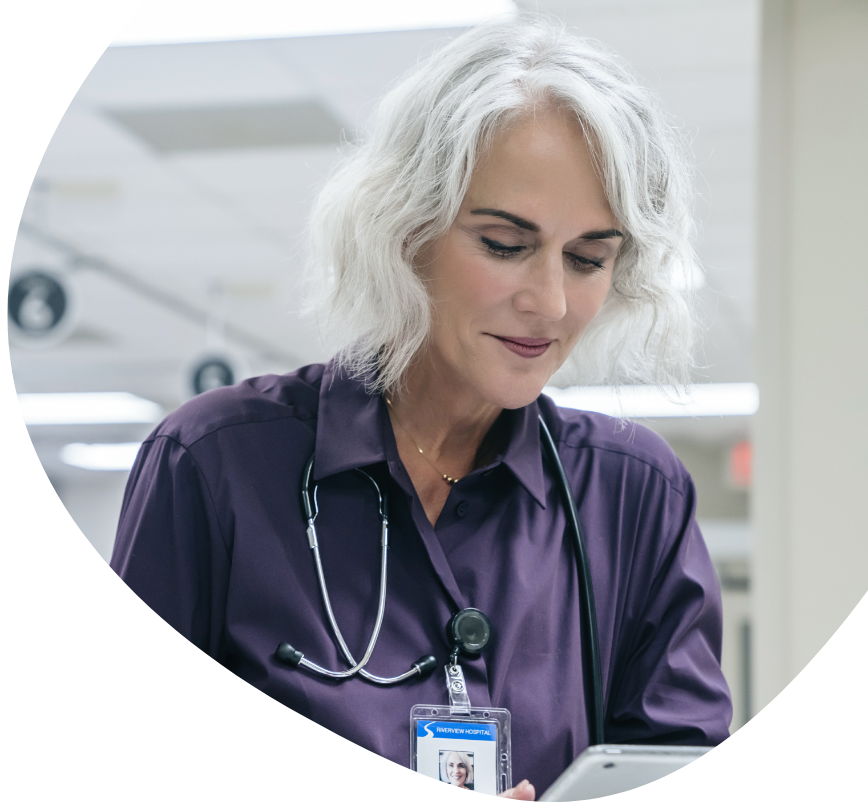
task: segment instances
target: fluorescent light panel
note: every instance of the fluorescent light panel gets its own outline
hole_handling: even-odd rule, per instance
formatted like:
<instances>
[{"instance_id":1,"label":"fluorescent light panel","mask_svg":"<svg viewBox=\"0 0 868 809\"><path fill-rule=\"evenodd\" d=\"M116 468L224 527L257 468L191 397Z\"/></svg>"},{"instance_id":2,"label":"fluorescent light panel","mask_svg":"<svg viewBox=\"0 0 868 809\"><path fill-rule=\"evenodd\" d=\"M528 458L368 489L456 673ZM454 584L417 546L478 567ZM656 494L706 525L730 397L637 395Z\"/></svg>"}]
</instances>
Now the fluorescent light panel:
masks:
<instances>
[{"instance_id":1,"label":"fluorescent light panel","mask_svg":"<svg viewBox=\"0 0 868 809\"><path fill-rule=\"evenodd\" d=\"M82 392L78 393L61 393L19 394L18 399L27 425L113 424L155 423L164 415L161 407L155 403L127 392Z\"/></svg>"},{"instance_id":2,"label":"fluorescent light panel","mask_svg":"<svg viewBox=\"0 0 868 809\"><path fill-rule=\"evenodd\" d=\"M141 444L139 441L128 443L98 443L94 444L78 443L67 444L60 450L60 457L63 462L71 466L94 471L129 471L133 465Z\"/></svg>"},{"instance_id":3,"label":"fluorescent light panel","mask_svg":"<svg viewBox=\"0 0 868 809\"><path fill-rule=\"evenodd\" d=\"M604 386L560 388L546 387L543 392L550 396L559 406L605 413L612 416L628 418L705 417L714 416L745 416L755 414L759 404L758 387L751 383L695 385L687 397L672 389L661 390L652 386L626 386L619 389ZM72 443L64 446L60 453L61 460L68 465L92 471L130 471L140 448L140 442L123 443ZM78 404L85 400L79 397L101 395L97 394L30 394L19 397L55 397L54 402L64 401L61 397L77 397ZM123 396L125 401L136 400L158 409L157 405L129 394L100 394L104 396ZM76 421L41 421L28 423L95 423Z\"/></svg>"},{"instance_id":4,"label":"fluorescent light panel","mask_svg":"<svg viewBox=\"0 0 868 809\"><path fill-rule=\"evenodd\" d=\"M356 0L318 0L314 2L296 3L283 0L247 0L242 5L235 0L155 0L140 5L114 40L112 46L226 41L331 34L471 26L500 15L513 16L517 10L512 0L440 0L436 1L376 0L367 3Z\"/></svg>"},{"instance_id":5,"label":"fluorescent light panel","mask_svg":"<svg viewBox=\"0 0 868 809\"><path fill-rule=\"evenodd\" d=\"M653 386L626 386L619 388L600 386L560 388L546 387L543 392L550 397L560 406L575 409L592 411L625 418L649 418L747 416L755 413L759 405L759 389L754 383L719 383L693 385L688 395L681 394L674 388L659 389Z\"/></svg>"}]
</instances>

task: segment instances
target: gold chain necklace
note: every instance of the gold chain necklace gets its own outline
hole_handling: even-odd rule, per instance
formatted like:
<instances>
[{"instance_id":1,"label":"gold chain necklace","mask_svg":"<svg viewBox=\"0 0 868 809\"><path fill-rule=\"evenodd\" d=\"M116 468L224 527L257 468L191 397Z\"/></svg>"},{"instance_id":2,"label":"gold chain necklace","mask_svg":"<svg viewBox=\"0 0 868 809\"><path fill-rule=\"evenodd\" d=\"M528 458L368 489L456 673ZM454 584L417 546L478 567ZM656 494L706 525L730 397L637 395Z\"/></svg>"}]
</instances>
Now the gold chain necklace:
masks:
<instances>
[{"instance_id":1,"label":"gold chain necklace","mask_svg":"<svg viewBox=\"0 0 868 809\"><path fill-rule=\"evenodd\" d=\"M445 474L436 468L430 459L425 454L414 438L398 419L392 408L392 403L390 399L384 397L387 404L397 424L409 438L423 458L431 467L448 485L453 485L461 478L455 478Z\"/></svg>"}]
</instances>

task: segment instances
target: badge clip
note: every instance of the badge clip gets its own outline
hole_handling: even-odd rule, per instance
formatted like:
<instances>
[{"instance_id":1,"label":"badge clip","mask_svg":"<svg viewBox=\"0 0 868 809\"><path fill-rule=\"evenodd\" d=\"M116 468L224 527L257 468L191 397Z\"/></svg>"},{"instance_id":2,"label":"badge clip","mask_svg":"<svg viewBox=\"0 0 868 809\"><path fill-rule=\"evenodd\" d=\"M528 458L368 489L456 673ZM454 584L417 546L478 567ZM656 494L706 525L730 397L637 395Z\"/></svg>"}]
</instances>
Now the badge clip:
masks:
<instances>
[{"instance_id":1,"label":"badge clip","mask_svg":"<svg viewBox=\"0 0 868 809\"><path fill-rule=\"evenodd\" d=\"M449 705L413 705L410 716L410 764L412 769L446 783L494 796L512 787L511 748L511 718L508 709L492 707L472 707L463 670L458 661L459 653L478 656L491 639L491 625L485 615L475 608L466 608L453 615L448 626L448 634L452 649L445 671Z\"/></svg>"},{"instance_id":2,"label":"badge clip","mask_svg":"<svg viewBox=\"0 0 868 809\"><path fill-rule=\"evenodd\" d=\"M458 663L449 663L445 668L451 715L470 715L471 711L471 705L462 668Z\"/></svg>"}]
</instances>

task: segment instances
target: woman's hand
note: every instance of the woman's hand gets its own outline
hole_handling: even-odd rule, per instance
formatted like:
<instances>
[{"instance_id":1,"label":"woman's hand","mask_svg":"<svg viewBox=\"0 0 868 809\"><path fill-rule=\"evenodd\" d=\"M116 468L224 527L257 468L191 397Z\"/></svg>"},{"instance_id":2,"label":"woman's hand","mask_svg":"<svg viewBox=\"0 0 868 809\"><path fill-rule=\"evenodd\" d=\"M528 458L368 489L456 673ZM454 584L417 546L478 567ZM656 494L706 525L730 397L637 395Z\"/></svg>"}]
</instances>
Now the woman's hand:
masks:
<instances>
[{"instance_id":1,"label":"woman's hand","mask_svg":"<svg viewBox=\"0 0 868 809\"><path fill-rule=\"evenodd\" d=\"M524 779L516 786L499 794L498 797L518 800L531 801L535 800L535 787L529 783L527 779Z\"/></svg>"}]
</instances>

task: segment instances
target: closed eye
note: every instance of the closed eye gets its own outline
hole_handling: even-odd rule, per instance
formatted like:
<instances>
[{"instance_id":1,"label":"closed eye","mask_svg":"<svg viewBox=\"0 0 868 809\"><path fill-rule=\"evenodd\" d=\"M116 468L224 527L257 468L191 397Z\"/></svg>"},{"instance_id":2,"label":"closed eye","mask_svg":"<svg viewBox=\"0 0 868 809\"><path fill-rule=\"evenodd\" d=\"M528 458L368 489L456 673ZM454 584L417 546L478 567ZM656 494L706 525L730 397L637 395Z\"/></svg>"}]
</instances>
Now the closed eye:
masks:
<instances>
[{"instance_id":1,"label":"closed eye","mask_svg":"<svg viewBox=\"0 0 868 809\"><path fill-rule=\"evenodd\" d=\"M525 245L510 246L485 237L480 237L481 241L486 247L490 253L504 258L514 256L526 249Z\"/></svg>"},{"instance_id":2,"label":"closed eye","mask_svg":"<svg viewBox=\"0 0 868 809\"><path fill-rule=\"evenodd\" d=\"M603 260L596 260L570 253L563 253L575 269L584 272L592 272L605 269Z\"/></svg>"},{"instance_id":3,"label":"closed eye","mask_svg":"<svg viewBox=\"0 0 868 809\"><path fill-rule=\"evenodd\" d=\"M507 245L495 240L482 236L481 240L489 252L502 258L514 257L526 249L526 245ZM565 256L574 269L584 273L595 272L604 269L604 261L589 258L565 251Z\"/></svg>"}]
</instances>

